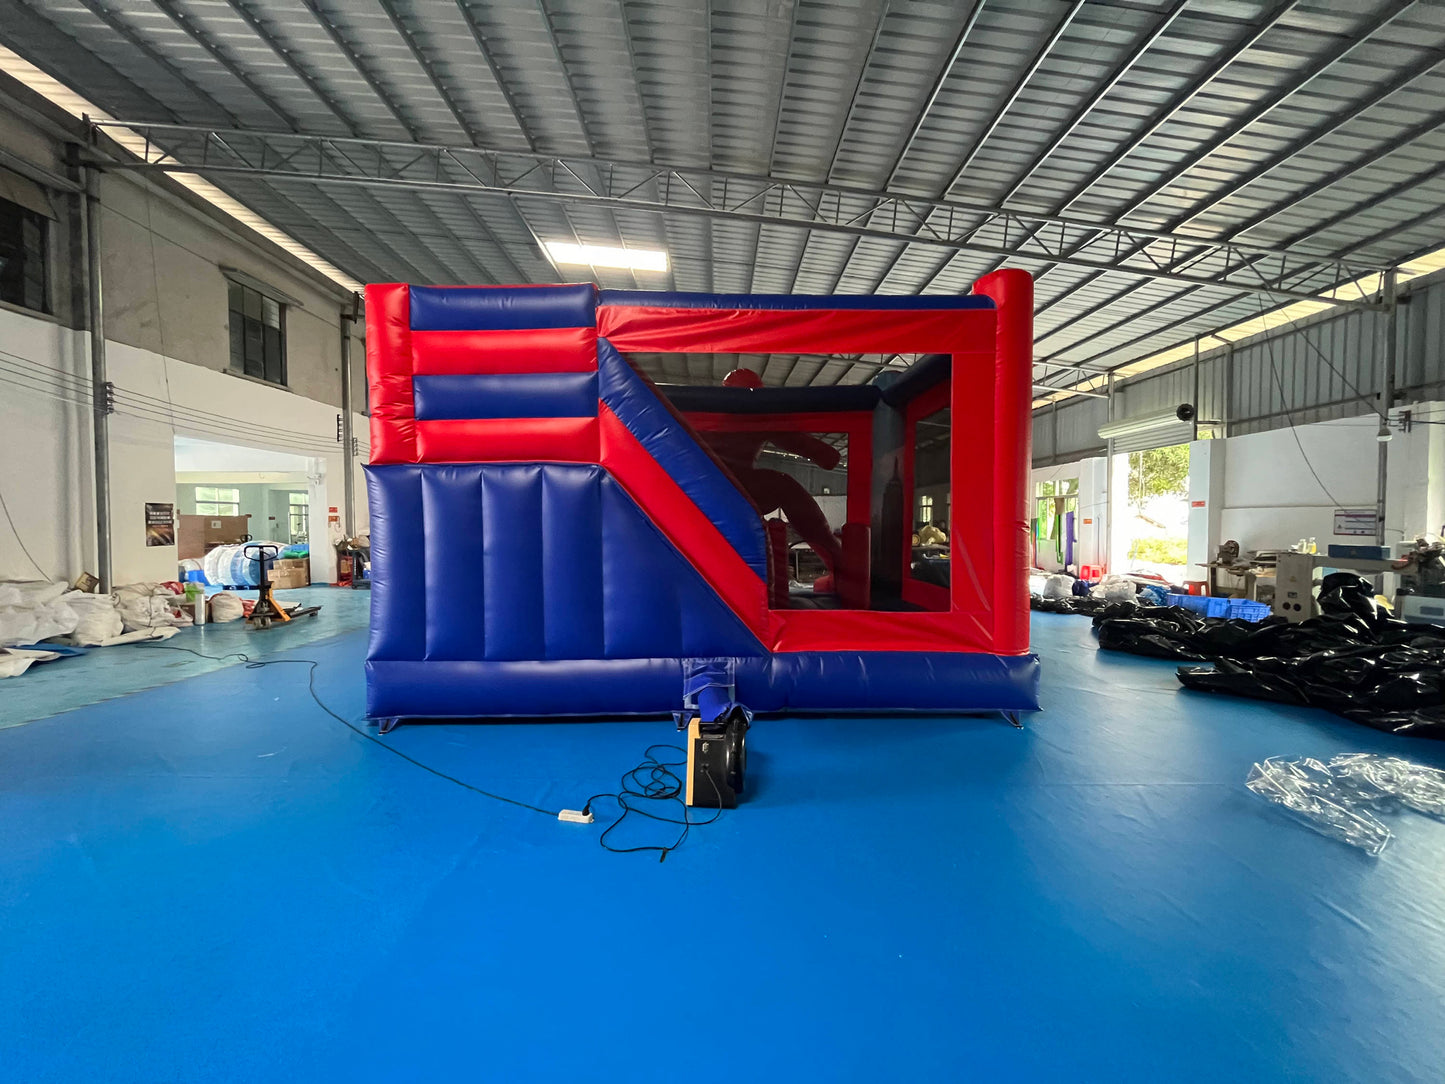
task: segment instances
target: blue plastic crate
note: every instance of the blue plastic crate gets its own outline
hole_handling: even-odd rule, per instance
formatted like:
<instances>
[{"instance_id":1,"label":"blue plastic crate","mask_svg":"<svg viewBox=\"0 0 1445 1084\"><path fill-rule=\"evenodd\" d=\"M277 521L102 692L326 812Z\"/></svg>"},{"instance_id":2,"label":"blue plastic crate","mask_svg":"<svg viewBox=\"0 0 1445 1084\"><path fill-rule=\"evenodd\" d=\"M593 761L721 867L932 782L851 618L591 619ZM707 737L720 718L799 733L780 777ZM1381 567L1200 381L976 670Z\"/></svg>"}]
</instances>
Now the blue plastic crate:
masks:
<instances>
[{"instance_id":1,"label":"blue plastic crate","mask_svg":"<svg viewBox=\"0 0 1445 1084\"><path fill-rule=\"evenodd\" d=\"M1166 605L1180 607L1207 616L1207 606L1212 600L1206 597L1179 593L1169 593L1166 597Z\"/></svg>"},{"instance_id":2,"label":"blue plastic crate","mask_svg":"<svg viewBox=\"0 0 1445 1084\"><path fill-rule=\"evenodd\" d=\"M1260 621L1271 613L1269 606L1248 600L1222 597L1200 596L1178 593L1171 593L1166 596L1166 605L1181 607L1205 617L1241 619L1251 621Z\"/></svg>"},{"instance_id":3,"label":"blue plastic crate","mask_svg":"<svg viewBox=\"0 0 1445 1084\"><path fill-rule=\"evenodd\" d=\"M1271 607L1265 604L1245 599L1232 599L1229 617L1252 622L1257 622L1269 617L1272 611Z\"/></svg>"}]
</instances>

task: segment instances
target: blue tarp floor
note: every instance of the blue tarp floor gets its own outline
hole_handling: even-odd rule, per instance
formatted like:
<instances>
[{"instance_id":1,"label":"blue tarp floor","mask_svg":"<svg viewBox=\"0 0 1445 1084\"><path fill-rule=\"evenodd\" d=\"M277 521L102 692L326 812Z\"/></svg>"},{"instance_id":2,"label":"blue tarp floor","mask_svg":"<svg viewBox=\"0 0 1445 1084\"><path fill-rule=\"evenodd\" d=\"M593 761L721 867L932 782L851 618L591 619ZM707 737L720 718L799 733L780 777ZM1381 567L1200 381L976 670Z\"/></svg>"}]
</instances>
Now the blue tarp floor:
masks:
<instances>
[{"instance_id":1,"label":"blue tarp floor","mask_svg":"<svg viewBox=\"0 0 1445 1084\"><path fill-rule=\"evenodd\" d=\"M762 719L753 731L747 805L700 830L672 856L605 854L598 825L576 826L481 798L378 749L325 715L306 696L307 667L220 665L138 646L56 663L0 686L0 726L0 751L0 1078L18 1081L619 1081L1164 1080L1439 1081L1445 1052L1445 825L1410 813L1392 821L1398 837L1378 860L1306 830L1243 788L1249 765L1267 756L1386 751L1445 767L1445 745L1377 734L1322 713L1182 692L1168 664L1096 651L1086 619L1036 614L1046 710L1017 731L996 718ZM676 740L669 722L406 726L384 739L413 757L476 785L553 809L611 788L651 742ZM252 634L223 626L180 633L171 645L318 661L316 691L349 720L363 713L364 594L317 590L324 616L309 627ZM656 828L627 826L618 842L658 840Z\"/></svg>"}]
</instances>

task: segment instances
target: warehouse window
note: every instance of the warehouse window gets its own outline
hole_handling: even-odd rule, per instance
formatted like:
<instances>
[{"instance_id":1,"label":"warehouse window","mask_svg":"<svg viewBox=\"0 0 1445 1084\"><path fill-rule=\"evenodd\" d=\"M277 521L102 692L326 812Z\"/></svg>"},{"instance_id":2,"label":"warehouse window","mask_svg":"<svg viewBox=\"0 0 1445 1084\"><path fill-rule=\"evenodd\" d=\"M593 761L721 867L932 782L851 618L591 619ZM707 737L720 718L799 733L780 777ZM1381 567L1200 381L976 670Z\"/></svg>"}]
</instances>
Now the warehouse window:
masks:
<instances>
[{"instance_id":1,"label":"warehouse window","mask_svg":"<svg viewBox=\"0 0 1445 1084\"><path fill-rule=\"evenodd\" d=\"M195 490L196 514L214 516L239 516L240 502L239 489L218 487L197 486Z\"/></svg>"},{"instance_id":2,"label":"warehouse window","mask_svg":"<svg viewBox=\"0 0 1445 1084\"><path fill-rule=\"evenodd\" d=\"M920 418L915 424L914 461L914 488L916 497L913 530L915 534L930 526L945 535L949 528L950 473L949 461L951 425L949 407ZM935 532L929 532L929 538L937 538Z\"/></svg>"},{"instance_id":3,"label":"warehouse window","mask_svg":"<svg viewBox=\"0 0 1445 1084\"><path fill-rule=\"evenodd\" d=\"M231 370L278 385L286 385L285 330L285 304L249 286L228 279L228 297Z\"/></svg>"},{"instance_id":4,"label":"warehouse window","mask_svg":"<svg viewBox=\"0 0 1445 1084\"><path fill-rule=\"evenodd\" d=\"M290 492L289 497L289 521L290 541L295 542L306 541L308 536L307 523L309 507L308 492Z\"/></svg>"},{"instance_id":5,"label":"warehouse window","mask_svg":"<svg viewBox=\"0 0 1445 1084\"><path fill-rule=\"evenodd\" d=\"M0 197L0 301L42 312L49 312L47 281L47 218L31 209Z\"/></svg>"}]
</instances>

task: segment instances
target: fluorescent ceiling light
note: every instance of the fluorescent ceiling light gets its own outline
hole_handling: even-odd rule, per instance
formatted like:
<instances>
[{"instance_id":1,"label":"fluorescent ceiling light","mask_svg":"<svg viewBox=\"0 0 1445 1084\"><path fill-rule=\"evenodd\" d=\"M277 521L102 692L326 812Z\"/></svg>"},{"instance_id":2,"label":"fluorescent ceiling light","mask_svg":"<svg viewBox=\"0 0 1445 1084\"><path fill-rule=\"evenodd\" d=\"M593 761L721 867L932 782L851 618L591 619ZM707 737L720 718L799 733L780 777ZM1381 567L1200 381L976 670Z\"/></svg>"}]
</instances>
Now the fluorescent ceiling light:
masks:
<instances>
[{"instance_id":1,"label":"fluorescent ceiling light","mask_svg":"<svg viewBox=\"0 0 1445 1084\"><path fill-rule=\"evenodd\" d=\"M168 176L238 221L260 234L348 291L361 292L362 285L209 182L193 174L169 172ZM113 121L112 117L80 95L52 78L9 49L0 45L0 69L78 120L88 115L94 121ZM147 143L139 134L127 129L108 128L105 135L142 158L145 154Z\"/></svg>"},{"instance_id":2,"label":"fluorescent ceiling light","mask_svg":"<svg viewBox=\"0 0 1445 1084\"><path fill-rule=\"evenodd\" d=\"M596 268L612 268L664 272L668 270L667 254L661 250L630 249L584 244L549 242L544 244L552 259L559 264L590 266Z\"/></svg>"}]
</instances>

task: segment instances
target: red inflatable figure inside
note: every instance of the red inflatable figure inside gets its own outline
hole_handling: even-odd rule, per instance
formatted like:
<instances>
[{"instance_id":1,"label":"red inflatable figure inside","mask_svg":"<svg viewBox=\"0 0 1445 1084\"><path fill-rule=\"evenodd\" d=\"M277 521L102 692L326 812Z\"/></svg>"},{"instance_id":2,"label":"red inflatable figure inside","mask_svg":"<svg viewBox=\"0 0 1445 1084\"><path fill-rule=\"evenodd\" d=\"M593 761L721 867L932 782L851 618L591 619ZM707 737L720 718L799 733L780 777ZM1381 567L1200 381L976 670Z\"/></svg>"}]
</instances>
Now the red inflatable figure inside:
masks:
<instances>
[{"instance_id":1,"label":"red inflatable figure inside","mask_svg":"<svg viewBox=\"0 0 1445 1084\"><path fill-rule=\"evenodd\" d=\"M766 444L806 459L829 471L838 468L841 457L836 448L812 435L794 432L712 432L704 435L707 443L736 479L764 516L780 510L789 523L825 563L829 571L813 587L819 591L831 591L842 555L842 548L823 512L813 497L796 479L782 472L755 466L756 458ZM761 377L750 369L740 368L732 371L722 380L725 387L756 389L764 386Z\"/></svg>"}]
</instances>

